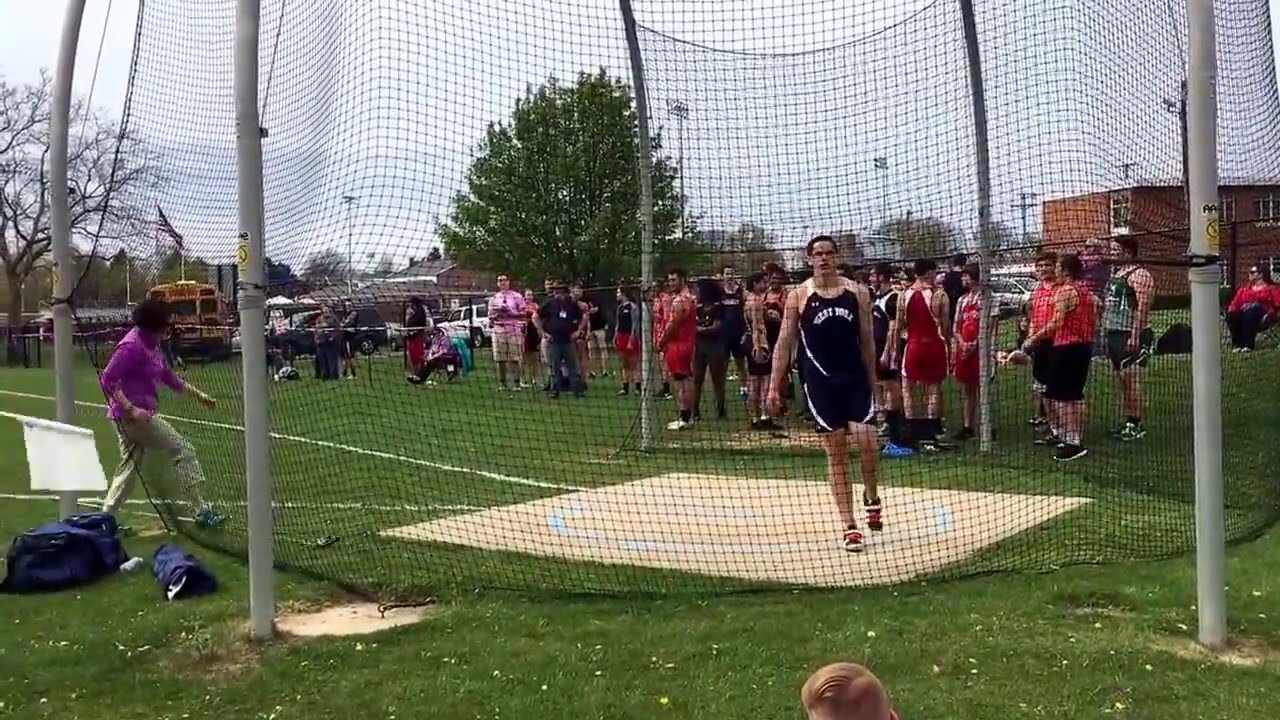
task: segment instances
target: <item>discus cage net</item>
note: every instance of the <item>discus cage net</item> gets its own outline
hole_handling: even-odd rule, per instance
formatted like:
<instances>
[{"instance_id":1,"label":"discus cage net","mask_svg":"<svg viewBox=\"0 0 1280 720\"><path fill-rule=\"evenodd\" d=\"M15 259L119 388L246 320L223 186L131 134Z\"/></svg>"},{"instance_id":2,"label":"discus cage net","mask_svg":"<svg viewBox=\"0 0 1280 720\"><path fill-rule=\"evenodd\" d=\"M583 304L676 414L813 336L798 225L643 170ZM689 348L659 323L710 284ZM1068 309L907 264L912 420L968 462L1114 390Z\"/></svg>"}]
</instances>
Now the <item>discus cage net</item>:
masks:
<instances>
[{"instance_id":1,"label":"discus cage net","mask_svg":"<svg viewBox=\"0 0 1280 720\"><path fill-rule=\"evenodd\" d=\"M268 340L276 562L384 598L488 589L622 594L709 593L756 588L858 586L1170 556L1194 547L1191 390L1181 83L1186 62L1184 5L1156 0L1085 7L1042 0L977 3L975 25L989 142L979 148L961 2L722 1L637 0L632 47L619 5L608 0L408 3L262 2L260 100L269 291ZM1140 381L1141 409L1123 408L1124 390L1100 332L1087 386L1083 458L1062 464L1038 438L1036 394L1026 367L994 367L985 383L991 447L963 438L964 389L948 377L937 410L916 399L913 413L938 416L954 447L880 456L885 525L858 557L845 553L810 409L802 390L763 429L733 349L733 320L698 339L699 418L680 429L661 358L647 353L649 386L625 376L617 308L624 296L641 303L630 333L648 344L641 317L664 322L645 279L683 269L708 316L726 271L744 279L773 267L786 288L804 279L806 241L831 234L856 276L887 262L898 277L923 257L946 269L957 252L986 266L996 352L1017 348L1037 283L1033 264L1042 251L1080 255L1100 306L1124 267L1116 241L1133 240L1152 284L1150 355L1126 375ZM213 531L188 523L194 498L159 465L143 474L150 499L166 521L203 545L240 555L246 548L241 372L236 301L237 171L233 92L234 4L206 0L141 2L114 173L145 166L154 178L117 189L116 247L99 249L73 299L87 356L100 368L115 336L105 279L123 271L137 298L162 297L178 312L170 345L188 379L221 400L213 412L165 398L162 410L195 448L205 477L203 494L227 520ZM1255 268L1280 258L1280 107L1266 4L1232 0L1216 3L1224 309ZM1278 515L1276 337L1234 341L1222 327L1227 535L1244 540L1271 526ZM500 275L539 309L553 280L579 286L591 312L583 342L562 352L583 364L583 386L569 385L520 316L499 317L492 301ZM990 243L980 242L978 170L989 165ZM420 331L405 310L419 298L432 327ZM854 506L863 529L858 457L851 458ZM1136 414L1145 436L1120 438L1114 430ZM635 68L644 81L647 116L638 122ZM419 344L432 375L412 384ZM100 408L80 408L83 422L103 427ZM506 390L499 386L498 358L510 362Z\"/></svg>"}]
</instances>

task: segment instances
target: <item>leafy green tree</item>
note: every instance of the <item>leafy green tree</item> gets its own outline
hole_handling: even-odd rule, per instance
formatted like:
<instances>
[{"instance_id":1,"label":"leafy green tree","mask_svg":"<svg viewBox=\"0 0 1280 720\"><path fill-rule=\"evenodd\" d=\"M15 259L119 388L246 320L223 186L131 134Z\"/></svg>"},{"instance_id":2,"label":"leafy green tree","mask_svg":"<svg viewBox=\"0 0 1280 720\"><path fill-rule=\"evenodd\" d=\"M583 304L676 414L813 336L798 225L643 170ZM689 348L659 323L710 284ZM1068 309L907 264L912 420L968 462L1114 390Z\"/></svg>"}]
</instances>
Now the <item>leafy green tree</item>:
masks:
<instances>
[{"instance_id":1,"label":"leafy green tree","mask_svg":"<svg viewBox=\"0 0 1280 720\"><path fill-rule=\"evenodd\" d=\"M948 255L957 248L960 235L950 224L938 218L930 217L914 218L909 213L906 217L894 219L883 224L876 229L876 234L895 238L898 245L900 257L905 260L924 258L940 259Z\"/></svg>"},{"instance_id":2,"label":"leafy green tree","mask_svg":"<svg viewBox=\"0 0 1280 720\"><path fill-rule=\"evenodd\" d=\"M492 273L507 272L527 284L537 284L547 275L601 285L640 276L641 224L637 118L628 85L601 72L581 75L569 86L554 78L517 101L509 121L490 124L468 174L468 190L456 196L450 218L438 229L447 255L465 266ZM692 272L714 261L704 250L693 222L686 220L683 238L678 232L682 201L676 189L676 170L661 153L661 134L652 133L653 169L655 274L680 264Z\"/></svg>"}]
</instances>

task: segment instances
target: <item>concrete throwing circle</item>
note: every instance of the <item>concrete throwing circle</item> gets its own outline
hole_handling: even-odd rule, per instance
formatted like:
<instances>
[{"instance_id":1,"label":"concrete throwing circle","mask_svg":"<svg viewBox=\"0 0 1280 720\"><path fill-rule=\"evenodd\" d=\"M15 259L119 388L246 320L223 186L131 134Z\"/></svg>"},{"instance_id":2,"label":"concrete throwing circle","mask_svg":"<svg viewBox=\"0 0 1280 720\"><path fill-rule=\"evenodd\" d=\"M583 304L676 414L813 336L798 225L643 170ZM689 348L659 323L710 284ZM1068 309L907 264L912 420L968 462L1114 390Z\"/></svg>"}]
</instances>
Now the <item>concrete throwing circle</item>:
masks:
<instances>
[{"instance_id":1,"label":"concrete throwing circle","mask_svg":"<svg viewBox=\"0 0 1280 720\"><path fill-rule=\"evenodd\" d=\"M841 540L841 525L829 492L822 497L774 497L771 502L746 504L739 499L706 497L680 498L686 502L666 502L621 508L580 501L555 507L546 516L549 531L586 546L637 553L657 552L683 555L748 554L788 555L812 552L817 547L835 547ZM885 505L885 531L873 533L868 530L855 490L855 511L865 532L867 548L906 545L943 536L952 530L953 515L946 505L923 498L902 498L898 503ZM631 516L631 522L619 522L619 513Z\"/></svg>"}]
</instances>

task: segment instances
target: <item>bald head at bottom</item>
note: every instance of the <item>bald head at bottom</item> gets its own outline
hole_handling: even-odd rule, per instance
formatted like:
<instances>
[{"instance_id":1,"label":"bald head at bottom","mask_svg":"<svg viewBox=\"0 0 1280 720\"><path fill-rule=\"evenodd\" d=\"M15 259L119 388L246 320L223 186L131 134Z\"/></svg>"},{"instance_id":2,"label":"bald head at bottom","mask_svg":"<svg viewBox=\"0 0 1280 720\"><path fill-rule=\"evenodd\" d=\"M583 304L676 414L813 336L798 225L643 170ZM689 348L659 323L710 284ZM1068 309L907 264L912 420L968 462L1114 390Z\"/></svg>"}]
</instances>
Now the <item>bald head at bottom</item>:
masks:
<instances>
[{"instance_id":1,"label":"bald head at bottom","mask_svg":"<svg viewBox=\"0 0 1280 720\"><path fill-rule=\"evenodd\" d=\"M891 710L886 690L878 678L865 667L852 663L834 663L818 670L806 681L801 691L801 699L810 720L897 720L896 714Z\"/></svg>"}]
</instances>

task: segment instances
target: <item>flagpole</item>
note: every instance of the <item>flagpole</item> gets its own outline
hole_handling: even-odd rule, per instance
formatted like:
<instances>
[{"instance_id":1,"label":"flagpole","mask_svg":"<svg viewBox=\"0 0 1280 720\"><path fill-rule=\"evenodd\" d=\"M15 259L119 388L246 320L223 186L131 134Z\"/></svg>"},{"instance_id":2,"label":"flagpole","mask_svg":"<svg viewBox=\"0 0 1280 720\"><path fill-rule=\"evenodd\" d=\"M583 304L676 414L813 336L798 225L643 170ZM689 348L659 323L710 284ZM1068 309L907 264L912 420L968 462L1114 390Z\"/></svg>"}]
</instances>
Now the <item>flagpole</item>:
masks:
<instances>
[{"instance_id":1,"label":"flagpole","mask_svg":"<svg viewBox=\"0 0 1280 720\"><path fill-rule=\"evenodd\" d=\"M180 268L181 280L185 282L186 281L185 270L185 254L180 248L179 252L180 258Z\"/></svg>"}]
</instances>

